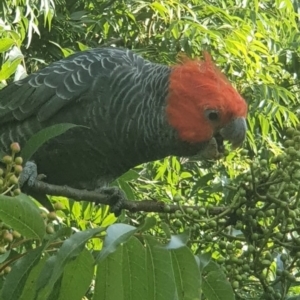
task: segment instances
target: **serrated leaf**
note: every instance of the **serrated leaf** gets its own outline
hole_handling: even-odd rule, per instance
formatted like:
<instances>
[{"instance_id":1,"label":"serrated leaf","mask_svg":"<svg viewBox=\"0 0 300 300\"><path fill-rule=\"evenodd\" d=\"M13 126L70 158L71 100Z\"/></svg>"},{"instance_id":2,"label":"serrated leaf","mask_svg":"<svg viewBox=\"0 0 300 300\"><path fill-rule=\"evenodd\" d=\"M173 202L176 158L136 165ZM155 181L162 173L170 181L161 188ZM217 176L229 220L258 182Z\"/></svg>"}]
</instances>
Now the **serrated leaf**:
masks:
<instances>
[{"instance_id":1,"label":"serrated leaf","mask_svg":"<svg viewBox=\"0 0 300 300\"><path fill-rule=\"evenodd\" d=\"M24 236L29 239L36 239L40 240L44 237L45 233L45 226L44 221L40 214L40 212L38 208L30 198L26 194L22 194L14 197L4 196L6 195L0 195L0 219L6 224L22 234Z\"/></svg>"},{"instance_id":2,"label":"serrated leaf","mask_svg":"<svg viewBox=\"0 0 300 300\"><path fill-rule=\"evenodd\" d=\"M19 299L29 274L32 269L39 261L44 247L39 247L27 253L26 255L19 259L13 267L11 271L7 276L6 280L1 291L1 295L2 299L8 300L12 300Z\"/></svg>"},{"instance_id":3,"label":"serrated leaf","mask_svg":"<svg viewBox=\"0 0 300 300\"><path fill-rule=\"evenodd\" d=\"M22 150L22 157L25 162L29 160L32 156L43 144L49 140L66 132L66 131L71 129L75 127L84 127L82 126L76 125L68 123L61 123L63 124L58 124L45 128L41 130L35 134L28 140L26 144Z\"/></svg>"},{"instance_id":4,"label":"serrated leaf","mask_svg":"<svg viewBox=\"0 0 300 300\"><path fill-rule=\"evenodd\" d=\"M101 252L99 254L96 260L98 262L104 259L110 254L114 252L120 244L126 242L137 230L138 229L134 227L126 224L121 224L117 223L119 224L114 224L108 227L107 230L107 234L105 238L103 248Z\"/></svg>"}]
</instances>

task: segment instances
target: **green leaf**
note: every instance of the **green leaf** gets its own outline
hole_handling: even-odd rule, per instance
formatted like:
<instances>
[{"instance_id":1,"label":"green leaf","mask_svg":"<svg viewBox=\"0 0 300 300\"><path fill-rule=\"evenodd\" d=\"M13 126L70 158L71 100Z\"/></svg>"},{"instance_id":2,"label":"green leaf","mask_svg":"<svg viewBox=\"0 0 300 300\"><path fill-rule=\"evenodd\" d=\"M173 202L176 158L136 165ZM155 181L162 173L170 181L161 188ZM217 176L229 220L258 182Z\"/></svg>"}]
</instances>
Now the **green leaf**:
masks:
<instances>
[{"instance_id":1,"label":"green leaf","mask_svg":"<svg viewBox=\"0 0 300 300\"><path fill-rule=\"evenodd\" d=\"M92 300L112 300L116 299L121 300L125 300L123 296L123 282L122 263L123 255L122 246L120 246L112 253L102 260L97 264L97 271L95 281L95 287L94 294Z\"/></svg>"},{"instance_id":2,"label":"green leaf","mask_svg":"<svg viewBox=\"0 0 300 300\"><path fill-rule=\"evenodd\" d=\"M144 232L154 227L157 223L157 221L155 217L153 216L149 217L146 217L146 218L143 223L143 224L138 227L138 231L140 232Z\"/></svg>"},{"instance_id":3,"label":"green leaf","mask_svg":"<svg viewBox=\"0 0 300 300\"><path fill-rule=\"evenodd\" d=\"M66 123L61 123L63 124L58 124L45 128L41 130L30 138L22 150L22 156L25 162L29 160L32 156L43 144L49 140L66 132L66 131L75 127L84 127L82 126Z\"/></svg>"},{"instance_id":4,"label":"green leaf","mask_svg":"<svg viewBox=\"0 0 300 300\"><path fill-rule=\"evenodd\" d=\"M22 293L23 289L28 277L28 275L32 269L39 261L44 247L40 247L28 252L26 255L19 259L13 267L10 273L7 275L6 280L1 291L1 295L2 299L8 300L12 300L19 299Z\"/></svg>"},{"instance_id":5,"label":"green leaf","mask_svg":"<svg viewBox=\"0 0 300 300\"><path fill-rule=\"evenodd\" d=\"M212 300L224 300L222 299L230 300L234 300L235 298L233 290L223 271L221 270L220 266L215 263L215 262L211 260L211 256L209 253L205 253L196 257L199 263L199 269L202 275L202 290L207 299Z\"/></svg>"},{"instance_id":6,"label":"green leaf","mask_svg":"<svg viewBox=\"0 0 300 300\"><path fill-rule=\"evenodd\" d=\"M235 300L235 296L233 290L224 273L220 270L218 271L214 271L210 272L205 276L203 276L202 281L202 289L203 293L207 299L212 300Z\"/></svg>"},{"instance_id":7,"label":"green leaf","mask_svg":"<svg viewBox=\"0 0 300 300\"><path fill-rule=\"evenodd\" d=\"M11 61L6 61L2 66L0 72L0 81L8 79L16 70L20 62L22 61L23 57L19 57Z\"/></svg>"},{"instance_id":8,"label":"green leaf","mask_svg":"<svg viewBox=\"0 0 300 300\"><path fill-rule=\"evenodd\" d=\"M10 49L15 43L13 39L9 38L4 38L0 39L0 53L2 53Z\"/></svg>"},{"instance_id":9,"label":"green leaf","mask_svg":"<svg viewBox=\"0 0 300 300\"><path fill-rule=\"evenodd\" d=\"M14 197L4 196L6 195L0 195L0 219L6 224L22 234L24 236L29 239L36 239L40 240L44 237L45 233L45 226L44 221L40 214L40 212L38 208L30 198L26 194L22 194Z\"/></svg>"},{"instance_id":10,"label":"green leaf","mask_svg":"<svg viewBox=\"0 0 300 300\"><path fill-rule=\"evenodd\" d=\"M135 237L131 237L128 242L119 246L116 251L107 256L104 260L101 260L97 266L97 272L95 282L95 293L93 299L101 300L128 299L141 299L145 300L149 299L147 291L147 274L145 270L146 260L146 256L145 249L139 240Z\"/></svg>"},{"instance_id":11,"label":"green leaf","mask_svg":"<svg viewBox=\"0 0 300 300\"><path fill-rule=\"evenodd\" d=\"M74 234L64 242L56 255L49 258L46 263L40 275L40 279L38 282L38 291L39 299L45 299L49 296L53 289L56 283L61 277L63 273L65 265L72 259L76 258L84 249L86 242L97 234L104 230L104 228L95 228L79 232Z\"/></svg>"},{"instance_id":12,"label":"green leaf","mask_svg":"<svg viewBox=\"0 0 300 300\"><path fill-rule=\"evenodd\" d=\"M114 224L108 227L107 230L106 234L107 234L105 238L103 248L99 254L96 260L98 262L105 259L108 255L114 252L120 244L126 242L137 230L138 229L130 225L125 224L121 224L117 223L119 224Z\"/></svg>"},{"instance_id":13,"label":"green leaf","mask_svg":"<svg viewBox=\"0 0 300 300\"><path fill-rule=\"evenodd\" d=\"M169 243L163 247L170 250L173 249L178 249L182 247L186 246L187 243L189 239L189 232L187 231L181 234L176 235L172 235L170 240Z\"/></svg>"},{"instance_id":14,"label":"green leaf","mask_svg":"<svg viewBox=\"0 0 300 300\"><path fill-rule=\"evenodd\" d=\"M201 288L200 284L201 282L200 273L194 256L189 248L185 246L175 250L171 251L172 257L172 261L177 290L178 296L179 294L179 299L193 300L194 299L202 299L200 294Z\"/></svg>"},{"instance_id":15,"label":"green leaf","mask_svg":"<svg viewBox=\"0 0 300 300\"><path fill-rule=\"evenodd\" d=\"M146 266L148 289L147 295L148 299L163 300L174 300L179 298L176 292L176 287L172 264L171 252L163 248L153 237L148 236L145 238L146 250Z\"/></svg>"},{"instance_id":16,"label":"green leaf","mask_svg":"<svg viewBox=\"0 0 300 300\"><path fill-rule=\"evenodd\" d=\"M93 278L94 270L94 260L92 254L88 250L84 248L82 252L73 260L69 261L66 265L64 269L59 296L58 300L72 299L73 300L82 300L89 287Z\"/></svg>"},{"instance_id":17,"label":"green leaf","mask_svg":"<svg viewBox=\"0 0 300 300\"><path fill-rule=\"evenodd\" d=\"M22 294L19 299L20 300L26 300L33 299L35 298L36 288L37 281L39 277L39 274L44 266L45 263L48 258L48 257L46 254L45 256L41 258L37 264L33 267L29 274L27 274L26 279L26 283L25 281L24 288Z\"/></svg>"}]
</instances>

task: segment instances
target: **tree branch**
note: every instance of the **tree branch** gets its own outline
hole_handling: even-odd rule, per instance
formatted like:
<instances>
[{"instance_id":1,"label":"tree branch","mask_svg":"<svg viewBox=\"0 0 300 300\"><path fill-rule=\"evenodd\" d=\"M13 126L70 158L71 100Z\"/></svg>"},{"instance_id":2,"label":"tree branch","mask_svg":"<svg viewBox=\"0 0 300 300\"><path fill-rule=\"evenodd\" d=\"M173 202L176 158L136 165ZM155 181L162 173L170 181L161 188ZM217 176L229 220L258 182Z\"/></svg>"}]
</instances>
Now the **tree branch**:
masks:
<instances>
[{"instance_id":1,"label":"tree branch","mask_svg":"<svg viewBox=\"0 0 300 300\"><path fill-rule=\"evenodd\" d=\"M27 191L30 195L30 191L37 193L41 193L53 196L63 196L72 199L76 201L83 201L92 202L98 204L110 205L110 197L106 195L99 192L94 191L82 190L73 188L66 186L62 186L50 184L44 182L37 179L32 186L27 188ZM122 204L121 209L125 209L131 212L143 211L146 212L165 212L164 208L166 203L161 201L153 200L143 200L137 201L125 200ZM180 209L180 205L169 205L168 203L169 208L168 213L174 213L175 211ZM215 214L220 214L220 209L219 207L215 209L210 210L210 213ZM200 207L194 206L183 206L184 209L189 208L197 209Z\"/></svg>"}]
</instances>

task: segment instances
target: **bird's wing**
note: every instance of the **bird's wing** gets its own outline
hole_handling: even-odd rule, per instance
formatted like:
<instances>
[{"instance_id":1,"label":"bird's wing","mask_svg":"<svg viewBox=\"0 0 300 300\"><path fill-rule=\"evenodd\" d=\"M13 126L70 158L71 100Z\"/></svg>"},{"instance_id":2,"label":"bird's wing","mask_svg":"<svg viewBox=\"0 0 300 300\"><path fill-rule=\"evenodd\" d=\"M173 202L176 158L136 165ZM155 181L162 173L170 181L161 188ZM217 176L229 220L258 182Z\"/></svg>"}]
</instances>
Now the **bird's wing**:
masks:
<instances>
[{"instance_id":1,"label":"bird's wing","mask_svg":"<svg viewBox=\"0 0 300 300\"><path fill-rule=\"evenodd\" d=\"M138 57L130 51L112 48L107 49L95 49L77 53L65 59L53 63L43 69L36 72L21 80L10 84L0 91L0 124L15 120L23 121L34 114L40 122L47 120L63 107L74 101L81 100L83 95L89 92L97 82L97 78L110 73L116 68L132 65L134 60Z\"/></svg>"}]
</instances>

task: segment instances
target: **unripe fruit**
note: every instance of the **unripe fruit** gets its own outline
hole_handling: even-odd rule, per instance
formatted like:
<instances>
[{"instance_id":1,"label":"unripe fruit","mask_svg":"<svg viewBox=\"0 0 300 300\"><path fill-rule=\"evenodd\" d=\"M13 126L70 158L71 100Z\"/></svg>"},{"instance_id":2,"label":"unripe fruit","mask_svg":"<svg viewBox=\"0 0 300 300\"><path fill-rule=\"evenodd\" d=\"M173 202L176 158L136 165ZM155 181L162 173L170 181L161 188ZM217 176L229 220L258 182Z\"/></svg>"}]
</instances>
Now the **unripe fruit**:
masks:
<instances>
[{"instance_id":1,"label":"unripe fruit","mask_svg":"<svg viewBox=\"0 0 300 300\"><path fill-rule=\"evenodd\" d=\"M296 214L295 211L291 210L289 210L288 213L290 218L295 219L296 218Z\"/></svg>"},{"instance_id":2,"label":"unripe fruit","mask_svg":"<svg viewBox=\"0 0 300 300\"><path fill-rule=\"evenodd\" d=\"M208 235L205 235L205 239L207 242L211 242L212 240L212 236L210 234L206 234Z\"/></svg>"},{"instance_id":3,"label":"unripe fruit","mask_svg":"<svg viewBox=\"0 0 300 300\"><path fill-rule=\"evenodd\" d=\"M174 226L178 228L182 227L182 222L179 220L175 220L173 224L174 224Z\"/></svg>"},{"instance_id":4,"label":"unripe fruit","mask_svg":"<svg viewBox=\"0 0 300 300\"><path fill-rule=\"evenodd\" d=\"M19 189L14 189L13 193L16 197L17 196L21 194L21 189L17 188Z\"/></svg>"},{"instance_id":5,"label":"unripe fruit","mask_svg":"<svg viewBox=\"0 0 300 300\"><path fill-rule=\"evenodd\" d=\"M243 244L240 242L236 242L236 244L235 244L237 249L242 249L243 248Z\"/></svg>"},{"instance_id":6,"label":"unripe fruit","mask_svg":"<svg viewBox=\"0 0 300 300\"><path fill-rule=\"evenodd\" d=\"M183 215L181 211L180 210L176 210L178 211L175 211L175 217L177 218L181 218Z\"/></svg>"},{"instance_id":7,"label":"unripe fruit","mask_svg":"<svg viewBox=\"0 0 300 300\"><path fill-rule=\"evenodd\" d=\"M225 262L225 258L221 257L220 257L217 259L217 263L222 264Z\"/></svg>"},{"instance_id":8,"label":"unripe fruit","mask_svg":"<svg viewBox=\"0 0 300 300\"><path fill-rule=\"evenodd\" d=\"M248 150L246 149L242 149L241 151L241 155L247 155L248 154Z\"/></svg>"},{"instance_id":9,"label":"unripe fruit","mask_svg":"<svg viewBox=\"0 0 300 300\"><path fill-rule=\"evenodd\" d=\"M294 135L295 129L291 127L290 127L286 129L285 134L290 137L292 137Z\"/></svg>"},{"instance_id":10,"label":"unripe fruit","mask_svg":"<svg viewBox=\"0 0 300 300\"><path fill-rule=\"evenodd\" d=\"M49 235L50 234L54 233L54 229L52 225L48 224L46 227L46 231Z\"/></svg>"},{"instance_id":11,"label":"unripe fruit","mask_svg":"<svg viewBox=\"0 0 300 300\"><path fill-rule=\"evenodd\" d=\"M20 165L16 165L15 164L14 169L15 174L19 175L19 173L20 175L23 170L23 167Z\"/></svg>"},{"instance_id":12,"label":"unripe fruit","mask_svg":"<svg viewBox=\"0 0 300 300\"><path fill-rule=\"evenodd\" d=\"M49 213L48 212L47 218L50 220L56 220L57 216L55 212L53 211Z\"/></svg>"},{"instance_id":13,"label":"unripe fruit","mask_svg":"<svg viewBox=\"0 0 300 300\"><path fill-rule=\"evenodd\" d=\"M206 211L207 210L203 207L202 207L198 209L198 211L200 215L204 215Z\"/></svg>"},{"instance_id":14,"label":"unripe fruit","mask_svg":"<svg viewBox=\"0 0 300 300\"><path fill-rule=\"evenodd\" d=\"M64 209L64 205L60 202L56 202L56 204L55 202L53 206L55 210L60 210Z\"/></svg>"},{"instance_id":15,"label":"unripe fruit","mask_svg":"<svg viewBox=\"0 0 300 300\"><path fill-rule=\"evenodd\" d=\"M10 176L9 181L10 184L17 184L18 183L18 179L15 175L11 175L13 176Z\"/></svg>"},{"instance_id":16,"label":"unripe fruit","mask_svg":"<svg viewBox=\"0 0 300 300\"><path fill-rule=\"evenodd\" d=\"M194 210L192 214L194 218L195 216L196 218L199 217L199 212L196 210Z\"/></svg>"},{"instance_id":17,"label":"unripe fruit","mask_svg":"<svg viewBox=\"0 0 300 300\"><path fill-rule=\"evenodd\" d=\"M212 228L216 228L217 226L217 222L213 220L214 221L210 221L209 223L209 227Z\"/></svg>"},{"instance_id":18,"label":"unripe fruit","mask_svg":"<svg viewBox=\"0 0 300 300\"><path fill-rule=\"evenodd\" d=\"M13 236L7 229L3 234L3 239L5 242L9 242L9 243L13 241Z\"/></svg>"},{"instance_id":19,"label":"unripe fruit","mask_svg":"<svg viewBox=\"0 0 300 300\"><path fill-rule=\"evenodd\" d=\"M21 234L17 231L14 230L12 233L13 237L17 239L21 237Z\"/></svg>"},{"instance_id":20,"label":"unripe fruit","mask_svg":"<svg viewBox=\"0 0 300 300\"><path fill-rule=\"evenodd\" d=\"M15 153L19 153L21 149L20 150L20 145L17 143L12 143L10 146L12 152Z\"/></svg>"},{"instance_id":21,"label":"unripe fruit","mask_svg":"<svg viewBox=\"0 0 300 300\"><path fill-rule=\"evenodd\" d=\"M262 259L261 264L265 267L270 266L271 265L271 261L269 260L265 260L267 259L263 260Z\"/></svg>"},{"instance_id":22,"label":"unripe fruit","mask_svg":"<svg viewBox=\"0 0 300 300\"><path fill-rule=\"evenodd\" d=\"M255 247L253 245L249 245L248 248L249 253L251 253L255 252Z\"/></svg>"},{"instance_id":23,"label":"unripe fruit","mask_svg":"<svg viewBox=\"0 0 300 300\"><path fill-rule=\"evenodd\" d=\"M260 165L263 167L267 166L268 163L266 159L261 159L260 161Z\"/></svg>"},{"instance_id":24,"label":"unripe fruit","mask_svg":"<svg viewBox=\"0 0 300 300\"><path fill-rule=\"evenodd\" d=\"M182 198L179 194L177 194L173 197L173 201L175 202L179 202L183 199Z\"/></svg>"},{"instance_id":25,"label":"unripe fruit","mask_svg":"<svg viewBox=\"0 0 300 300\"><path fill-rule=\"evenodd\" d=\"M281 232L276 232L275 236L278 240L282 240L284 236Z\"/></svg>"},{"instance_id":26,"label":"unripe fruit","mask_svg":"<svg viewBox=\"0 0 300 300\"><path fill-rule=\"evenodd\" d=\"M186 213L188 214L192 214L194 210L192 209L194 208L189 207L187 208L186 209Z\"/></svg>"},{"instance_id":27,"label":"unripe fruit","mask_svg":"<svg viewBox=\"0 0 300 300\"><path fill-rule=\"evenodd\" d=\"M231 243L227 244L226 248L229 250L232 250L233 248L233 244L229 244Z\"/></svg>"},{"instance_id":28,"label":"unripe fruit","mask_svg":"<svg viewBox=\"0 0 300 300\"><path fill-rule=\"evenodd\" d=\"M236 275L235 278L237 281L242 281L242 276L240 275Z\"/></svg>"},{"instance_id":29,"label":"unripe fruit","mask_svg":"<svg viewBox=\"0 0 300 300\"><path fill-rule=\"evenodd\" d=\"M263 218L265 215L263 211L261 210L260 209L257 213L257 217Z\"/></svg>"},{"instance_id":30,"label":"unripe fruit","mask_svg":"<svg viewBox=\"0 0 300 300\"><path fill-rule=\"evenodd\" d=\"M283 255L282 253L280 257L281 261L285 262L288 258L287 254L283 253Z\"/></svg>"},{"instance_id":31,"label":"unripe fruit","mask_svg":"<svg viewBox=\"0 0 300 300\"><path fill-rule=\"evenodd\" d=\"M219 242L219 246L221 249L225 249L226 247L226 242L222 241Z\"/></svg>"},{"instance_id":32,"label":"unripe fruit","mask_svg":"<svg viewBox=\"0 0 300 300\"><path fill-rule=\"evenodd\" d=\"M232 283L232 287L235 289L239 288L239 282L238 281L235 281Z\"/></svg>"},{"instance_id":33,"label":"unripe fruit","mask_svg":"<svg viewBox=\"0 0 300 300\"><path fill-rule=\"evenodd\" d=\"M285 140L283 144L285 147L294 146L294 142L295 144L294 140Z\"/></svg>"},{"instance_id":34,"label":"unripe fruit","mask_svg":"<svg viewBox=\"0 0 300 300\"><path fill-rule=\"evenodd\" d=\"M6 164L11 164L13 161L12 157L8 155L5 155L2 159L2 161Z\"/></svg>"},{"instance_id":35,"label":"unripe fruit","mask_svg":"<svg viewBox=\"0 0 300 300\"><path fill-rule=\"evenodd\" d=\"M15 160L15 164L18 165L22 165L23 163L23 161L22 157L16 157Z\"/></svg>"},{"instance_id":36,"label":"unripe fruit","mask_svg":"<svg viewBox=\"0 0 300 300\"><path fill-rule=\"evenodd\" d=\"M171 208L169 205L164 205L164 208L163 208L165 212L170 212Z\"/></svg>"},{"instance_id":37,"label":"unripe fruit","mask_svg":"<svg viewBox=\"0 0 300 300\"><path fill-rule=\"evenodd\" d=\"M4 269L4 273L7 274L11 271L11 267L10 266L6 266Z\"/></svg>"},{"instance_id":38,"label":"unripe fruit","mask_svg":"<svg viewBox=\"0 0 300 300\"><path fill-rule=\"evenodd\" d=\"M246 272L250 271L250 267L249 264L245 264L243 265L242 266L242 270Z\"/></svg>"},{"instance_id":39,"label":"unripe fruit","mask_svg":"<svg viewBox=\"0 0 300 300\"><path fill-rule=\"evenodd\" d=\"M288 154L292 156L292 157L296 155L297 153L297 152L294 147L289 147L286 152Z\"/></svg>"}]
</instances>

